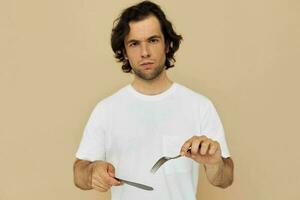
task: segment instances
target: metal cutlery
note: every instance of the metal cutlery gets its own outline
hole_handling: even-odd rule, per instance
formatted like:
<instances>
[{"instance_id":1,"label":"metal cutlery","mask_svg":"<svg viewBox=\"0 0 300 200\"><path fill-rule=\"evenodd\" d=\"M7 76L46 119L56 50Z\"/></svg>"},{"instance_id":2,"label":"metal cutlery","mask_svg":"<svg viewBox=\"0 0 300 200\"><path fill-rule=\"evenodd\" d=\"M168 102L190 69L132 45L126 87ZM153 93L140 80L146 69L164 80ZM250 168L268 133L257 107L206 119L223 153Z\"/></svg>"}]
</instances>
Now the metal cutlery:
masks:
<instances>
[{"instance_id":1,"label":"metal cutlery","mask_svg":"<svg viewBox=\"0 0 300 200\"><path fill-rule=\"evenodd\" d=\"M163 164L169 160L176 159L182 156L182 155L179 154L179 155L173 157L169 157L165 156L161 157L153 166L150 171L152 172L150 173L155 173ZM189 148L187 152L191 152L191 148Z\"/></svg>"},{"instance_id":2,"label":"metal cutlery","mask_svg":"<svg viewBox=\"0 0 300 200\"><path fill-rule=\"evenodd\" d=\"M116 178L114 179L118 179L117 180L125 183L126 184L139 188L144 190L148 190L149 191L154 190L152 187L142 184L126 180L114 177Z\"/></svg>"}]
</instances>

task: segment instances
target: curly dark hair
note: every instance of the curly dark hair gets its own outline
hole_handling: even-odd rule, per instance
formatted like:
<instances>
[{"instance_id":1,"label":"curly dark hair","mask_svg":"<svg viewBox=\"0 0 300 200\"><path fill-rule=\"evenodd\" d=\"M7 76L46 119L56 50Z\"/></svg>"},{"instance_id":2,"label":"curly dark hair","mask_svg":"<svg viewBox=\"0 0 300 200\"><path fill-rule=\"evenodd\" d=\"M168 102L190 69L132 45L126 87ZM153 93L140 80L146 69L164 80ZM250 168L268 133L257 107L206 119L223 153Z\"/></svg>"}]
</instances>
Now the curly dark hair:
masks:
<instances>
[{"instance_id":1,"label":"curly dark hair","mask_svg":"<svg viewBox=\"0 0 300 200\"><path fill-rule=\"evenodd\" d=\"M123 72L127 73L131 73L132 69L128 60L125 59L124 52L125 52L124 39L129 32L130 31L129 22L134 21L138 21L142 20L151 15L157 17L160 23L161 30L164 36L165 40L165 45L170 49L166 54L166 59L165 63L166 69L173 67L175 62L174 54L179 48L180 43L183 38L175 32L170 21L166 17L164 13L158 5L150 1L143 1L124 10L118 18L114 21L113 26L111 37L111 46L114 53L114 57L116 58L118 62L122 62L122 68Z\"/></svg>"}]
</instances>

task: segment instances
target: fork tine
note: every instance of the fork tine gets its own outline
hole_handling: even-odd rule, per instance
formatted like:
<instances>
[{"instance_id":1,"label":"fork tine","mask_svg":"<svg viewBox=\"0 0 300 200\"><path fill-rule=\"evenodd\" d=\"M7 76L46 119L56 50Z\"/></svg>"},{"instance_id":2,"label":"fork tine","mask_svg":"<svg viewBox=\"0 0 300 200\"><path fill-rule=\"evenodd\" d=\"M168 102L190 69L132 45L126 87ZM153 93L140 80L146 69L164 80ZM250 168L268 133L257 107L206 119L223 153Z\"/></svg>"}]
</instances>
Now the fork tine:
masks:
<instances>
[{"instance_id":1,"label":"fork tine","mask_svg":"<svg viewBox=\"0 0 300 200\"><path fill-rule=\"evenodd\" d=\"M158 170L160 162L159 161L161 160L157 161L153 167L151 169L151 173L154 173Z\"/></svg>"},{"instance_id":2,"label":"fork tine","mask_svg":"<svg viewBox=\"0 0 300 200\"><path fill-rule=\"evenodd\" d=\"M160 166L164 164L164 163L168 160L163 157L159 159L154 165L151 169L151 172L154 173L160 168Z\"/></svg>"},{"instance_id":3,"label":"fork tine","mask_svg":"<svg viewBox=\"0 0 300 200\"><path fill-rule=\"evenodd\" d=\"M153 173L155 173L165 162L169 160L178 158L182 156L180 153L179 155L172 157L167 157L165 156L160 158L154 165L151 169L150 171ZM187 150L190 151L190 150L191 149Z\"/></svg>"},{"instance_id":4,"label":"fork tine","mask_svg":"<svg viewBox=\"0 0 300 200\"><path fill-rule=\"evenodd\" d=\"M151 170L151 174L152 172L154 174L160 167L160 165L155 165L157 166L153 166Z\"/></svg>"}]
</instances>

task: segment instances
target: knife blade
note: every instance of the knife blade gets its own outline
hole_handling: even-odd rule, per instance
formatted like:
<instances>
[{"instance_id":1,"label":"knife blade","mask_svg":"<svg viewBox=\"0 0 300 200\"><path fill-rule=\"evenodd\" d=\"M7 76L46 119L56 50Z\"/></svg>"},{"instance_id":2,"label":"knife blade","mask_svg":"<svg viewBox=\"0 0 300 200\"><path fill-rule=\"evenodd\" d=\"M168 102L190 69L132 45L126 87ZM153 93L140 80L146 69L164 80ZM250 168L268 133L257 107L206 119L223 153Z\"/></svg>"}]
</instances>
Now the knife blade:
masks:
<instances>
[{"instance_id":1,"label":"knife blade","mask_svg":"<svg viewBox=\"0 0 300 200\"><path fill-rule=\"evenodd\" d=\"M125 183L126 184L142 189L150 191L154 190L152 187L142 184L126 180L114 177L116 178L114 179L118 179L117 180Z\"/></svg>"}]
</instances>

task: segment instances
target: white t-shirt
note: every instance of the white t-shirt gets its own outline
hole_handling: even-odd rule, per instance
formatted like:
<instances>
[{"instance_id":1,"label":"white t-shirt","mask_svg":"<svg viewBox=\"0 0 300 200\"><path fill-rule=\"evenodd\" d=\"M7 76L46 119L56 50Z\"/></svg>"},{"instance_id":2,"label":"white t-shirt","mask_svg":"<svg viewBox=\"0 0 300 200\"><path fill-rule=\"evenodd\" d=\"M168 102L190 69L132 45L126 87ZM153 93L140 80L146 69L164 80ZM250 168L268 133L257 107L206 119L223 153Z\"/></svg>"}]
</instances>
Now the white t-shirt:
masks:
<instances>
[{"instance_id":1,"label":"white t-shirt","mask_svg":"<svg viewBox=\"0 0 300 200\"><path fill-rule=\"evenodd\" d=\"M162 156L175 156L179 154L181 147L186 140L195 135L205 135L209 138L216 140L220 143L223 158L230 157L226 142L223 127L218 115L212 103L208 98L189 89L177 83L173 83L169 89L158 95L145 95L140 93L133 88L131 84L124 87L114 94L99 102L94 109L87 123L76 157L80 159L92 161L99 160L104 160L114 165L115 169L116 177L148 185L153 187L154 191L148 191L133 187L129 185L116 186L111 188L112 194L112 200L195 200L196 196L198 178L199 164L191 159L184 157L169 161L162 166L155 174L151 174L150 170L154 163Z\"/></svg>"}]
</instances>

